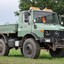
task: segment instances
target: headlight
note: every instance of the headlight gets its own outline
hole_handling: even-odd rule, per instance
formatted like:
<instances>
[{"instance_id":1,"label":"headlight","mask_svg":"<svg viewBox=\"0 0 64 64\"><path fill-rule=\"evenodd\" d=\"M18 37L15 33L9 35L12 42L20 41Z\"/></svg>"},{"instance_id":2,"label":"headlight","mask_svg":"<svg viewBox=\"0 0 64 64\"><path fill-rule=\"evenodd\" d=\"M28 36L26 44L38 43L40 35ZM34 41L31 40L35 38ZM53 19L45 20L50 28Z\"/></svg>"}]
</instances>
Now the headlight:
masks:
<instances>
[{"instance_id":1,"label":"headlight","mask_svg":"<svg viewBox=\"0 0 64 64\"><path fill-rule=\"evenodd\" d=\"M45 31L45 36L50 36L50 32L49 31Z\"/></svg>"}]
</instances>

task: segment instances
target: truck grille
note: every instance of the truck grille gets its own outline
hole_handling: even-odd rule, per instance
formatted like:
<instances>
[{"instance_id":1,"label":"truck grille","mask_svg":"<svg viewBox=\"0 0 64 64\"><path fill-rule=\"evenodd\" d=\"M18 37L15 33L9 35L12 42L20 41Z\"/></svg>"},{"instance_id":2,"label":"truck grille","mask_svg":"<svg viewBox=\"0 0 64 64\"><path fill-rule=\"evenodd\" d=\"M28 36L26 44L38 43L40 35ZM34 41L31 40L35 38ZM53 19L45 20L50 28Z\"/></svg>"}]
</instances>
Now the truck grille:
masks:
<instances>
[{"instance_id":1,"label":"truck grille","mask_svg":"<svg viewBox=\"0 0 64 64\"><path fill-rule=\"evenodd\" d=\"M48 32L48 36L46 32L47 32L46 30L44 33L45 38L46 37L51 38L51 37L58 38L64 38L64 31L48 31Z\"/></svg>"}]
</instances>

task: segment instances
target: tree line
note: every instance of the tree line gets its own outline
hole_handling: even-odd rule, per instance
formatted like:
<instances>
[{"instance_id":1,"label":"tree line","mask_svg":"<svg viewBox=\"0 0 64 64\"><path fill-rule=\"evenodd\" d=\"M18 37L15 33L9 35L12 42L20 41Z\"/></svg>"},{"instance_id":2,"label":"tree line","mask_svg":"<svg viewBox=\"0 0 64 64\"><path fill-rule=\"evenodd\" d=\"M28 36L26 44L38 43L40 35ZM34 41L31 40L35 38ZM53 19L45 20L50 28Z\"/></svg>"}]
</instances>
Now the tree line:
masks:
<instances>
[{"instance_id":1,"label":"tree line","mask_svg":"<svg viewBox=\"0 0 64 64\"><path fill-rule=\"evenodd\" d=\"M19 3L19 11L27 10L31 7L38 7L42 9L42 8L46 7L53 10L55 12L59 15L63 15L64 13L64 0L20 0ZM16 14L17 15L18 15L17 11Z\"/></svg>"}]
</instances>

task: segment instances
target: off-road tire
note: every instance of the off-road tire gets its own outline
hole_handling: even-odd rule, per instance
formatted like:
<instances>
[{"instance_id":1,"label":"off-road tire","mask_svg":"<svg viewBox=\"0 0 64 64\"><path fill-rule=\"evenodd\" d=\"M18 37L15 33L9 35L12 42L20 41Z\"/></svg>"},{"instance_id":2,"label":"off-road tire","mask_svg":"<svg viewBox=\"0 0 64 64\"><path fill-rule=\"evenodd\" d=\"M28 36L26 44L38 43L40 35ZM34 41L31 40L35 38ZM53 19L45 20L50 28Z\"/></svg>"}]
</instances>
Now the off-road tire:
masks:
<instances>
[{"instance_id":1,"label":"off-road tire","mask_svg":"<svg viewBox=\"0 0 64 64\"><path fill-rule=\"evenodd\" d=\"M34 58L35 59L39 57L40 51L40 44L39 46L38 42L37 42L32 38L28 38L30 39L26 39L23 45L23 55L28 58Z\"/></svg>"},{"instance_id":2,"label":"off-road tire","mask_svg":"<svg viewBox=\"0 0 64 64\"><path fill-rule=\"evenodd\" d=\"M8 56L9 53L9 49L8 45L6 45L3 39L0 39L0 56Z\"/></svg>"},{"instance_id":3,"label":"off-road tire","mask_svg":"<svg viewBox=\"0 0 64 64\"><path fill-rule=\"evenodd\" d=\"M61 57L64 57L64 49L62 49Z\"/></svg>"},{"instance_id":4,"label":"off-road tire","mask_svg":"<svg viewBox=\"0 0 64 64\"><path fill-rule=\"evenodd\" d=\"M54 57L62 57L62 50L64 49L56 49L56 51L53 51L51 48L49 51L51 56Z\"/></svg>"}]
</instances>

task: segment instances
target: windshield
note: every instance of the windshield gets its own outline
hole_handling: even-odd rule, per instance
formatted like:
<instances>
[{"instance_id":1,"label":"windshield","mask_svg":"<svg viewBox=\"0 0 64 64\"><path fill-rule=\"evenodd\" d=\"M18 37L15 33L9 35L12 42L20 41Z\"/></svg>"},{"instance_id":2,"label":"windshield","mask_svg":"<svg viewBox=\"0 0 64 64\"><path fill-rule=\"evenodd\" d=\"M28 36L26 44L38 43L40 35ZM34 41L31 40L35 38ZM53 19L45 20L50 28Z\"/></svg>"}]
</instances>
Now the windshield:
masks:
<instances>
[{"instance_id":1,"label":"windshield","mask_svg":"<svg viewBox=\"0 0 64 64\"><path fill-rule=\"evenodd\" d=\"M53 12L49 12L39 11L34 11L33 13L33 17L36 21L36 23L44 23L42 22L51 23L58 24L58 19L57 14Z\"/></svg>"}]
</instances>

